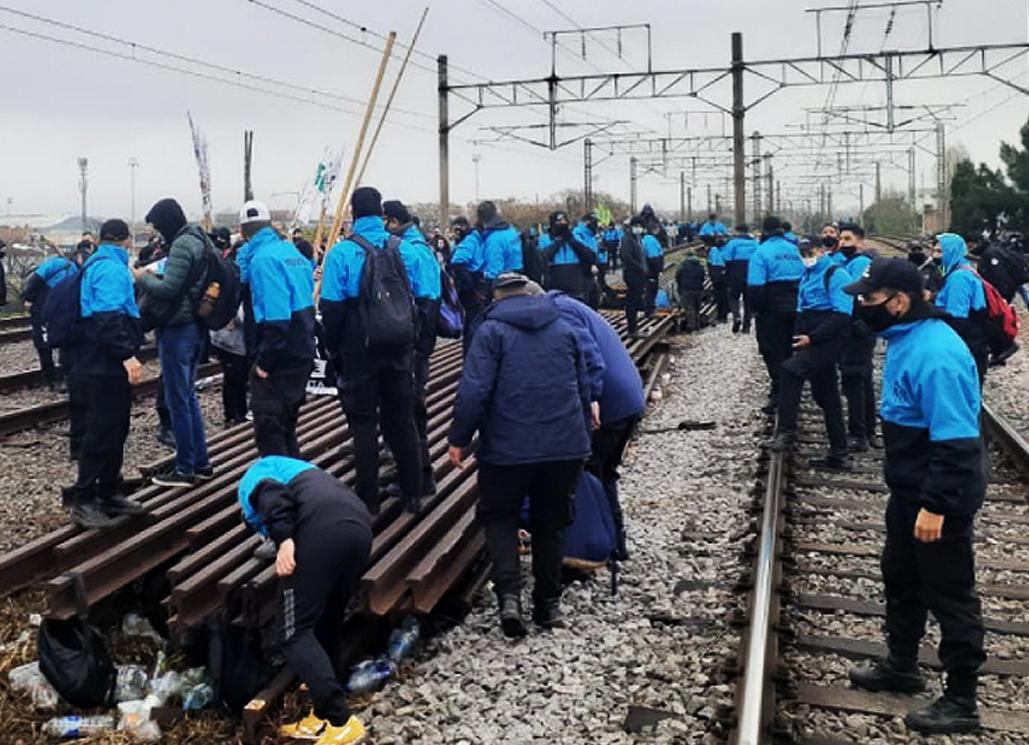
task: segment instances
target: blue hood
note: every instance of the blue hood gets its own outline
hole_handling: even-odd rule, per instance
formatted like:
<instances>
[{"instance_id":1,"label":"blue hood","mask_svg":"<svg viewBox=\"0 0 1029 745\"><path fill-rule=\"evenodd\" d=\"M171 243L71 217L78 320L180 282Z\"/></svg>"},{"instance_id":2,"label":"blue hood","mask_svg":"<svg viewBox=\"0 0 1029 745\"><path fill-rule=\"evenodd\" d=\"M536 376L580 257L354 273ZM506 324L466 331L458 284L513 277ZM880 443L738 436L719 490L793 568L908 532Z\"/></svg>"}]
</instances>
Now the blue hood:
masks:
<instances>
[{"instance_id":1,"label":"blue hood","mask_svg":"<svg viewBox=\"0 0 1029 745\"><path fill-rule=\"evenodd\" d=\"M486 318L502 322L526 330L538 330L556 321L559 317L559 312L552 298L545 296L516 296L505 299L494 304L487 312Z\"/></svg>"},{"instance_id":2,"label":"blue hood","mask_svg":"<svg viewBox=\"0 0 1029 745\"><path fill-rule=\"evenodd\" d=\"M963 238L959 235L952 233L943 233L938 236L938 241L942 250L942 266L944 274L947 274L958 266L967 262L964 260L967 253L967 247Z\"/></svg>"}]
</instances>

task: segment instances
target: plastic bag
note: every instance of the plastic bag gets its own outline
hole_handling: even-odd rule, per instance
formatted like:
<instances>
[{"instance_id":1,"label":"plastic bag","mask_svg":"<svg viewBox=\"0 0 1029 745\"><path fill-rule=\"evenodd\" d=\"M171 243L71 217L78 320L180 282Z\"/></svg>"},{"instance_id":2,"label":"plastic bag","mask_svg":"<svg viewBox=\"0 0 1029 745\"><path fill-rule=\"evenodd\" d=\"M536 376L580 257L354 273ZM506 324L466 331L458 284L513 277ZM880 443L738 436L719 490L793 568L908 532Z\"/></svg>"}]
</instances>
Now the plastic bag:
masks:
<instances>
[{"instance_id":1,"label":"plastic bag","mask_svg":"<svg viewBox=\"0 0 1029 745\"><path fill-rule=\"evenodd\" d=\"M8 677L13 690L26 693L30 697L34 710L51 710L56 708L60 700L58 693L46 679L40 671L38 662L33 662L11 669L8 673Z\"/></svg>"},{"instance_id":2,"label":"plastic bag","mask_svg":"<svg viewBox=\"0 0 1029 745\"><path fill-rule=\"evenodd\" d=\"M150 681L146 671L141 665L117 665L116 670L116 678L114 698L114 702L125 702L139 699L146 695Z\"/></svg>"},{"instance_id":3,"label":"plastic bag","mask_svg":"<svg viewBox=\"0 0 1029 745\"><path fill-rule=\"evenodd\" d=\"M136 613L129 613L124 616L122 623L122 634L126 636L133 636L149 638L161 645L164 645L164 640L155 630L149 620Z\"/></svg>"},{"instance_id":4,"label":"plastic bag","mask_svg":"<svg viewBox=\"0 0 1029 745\"><path fill-rule=\"evenodd\" d=\"M150 684L150 698L154 698L159 706L163 706L172 698L180 694L183 689L182 677L176 671L170 671L153 679Z\"/></svg>"},{"instance_id":5,"label":"plastic bag","mask_svg":"<svg viewBox=\"0 0 1029 745\"><path fill-rule=\"evenodd\" d=\"M122 702L117 705L121 715L116 730L127 732L136 739L143 742L155 742L160 741L162 735L158 724L150 719L151 708L154 704L151 697L147 697L147 699Z\"/></svg>"},{"instance_id":6,"label":"plastic bag","mask_svg":"<svg viewBox=\"0 0 1029 745\"><path fill-rule=\"evenodd\" d=\"M45 618L40 628L37 643L40 670L61 697L71 705L82 708L94 708L110 705L116 677L116 672L101 635L93 626L74 618L66 621Z\"/></svg>"}]
</instances>

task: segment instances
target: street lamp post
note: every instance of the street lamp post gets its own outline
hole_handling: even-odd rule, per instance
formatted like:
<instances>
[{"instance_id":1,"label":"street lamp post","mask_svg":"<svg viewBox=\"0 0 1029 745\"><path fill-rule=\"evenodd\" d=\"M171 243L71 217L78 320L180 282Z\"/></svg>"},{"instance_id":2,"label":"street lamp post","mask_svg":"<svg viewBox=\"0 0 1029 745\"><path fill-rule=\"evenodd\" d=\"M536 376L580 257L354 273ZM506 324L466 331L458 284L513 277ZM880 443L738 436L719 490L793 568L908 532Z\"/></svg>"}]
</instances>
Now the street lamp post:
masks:
<instances>
[{"instance_id":1,"label":"street lamp post","mask_svg":"<svg viewBox=\"0 0 1029 745\"><path fill-rule=\"evenodd\" d=\"M481 154L476 152L471 156L475 167L475 199L478 204L480 197L479 165L481 158Z\"/></svg>"},{"instance_id":2,"label":"street lamp post","mask_svg":"<svg viewBox=\"0 0 1029 745\"><path fill-rule=\"evenodd\" d=\"M136 197L135 174L135 170L139 165L138 160L134 157L130 157L128 161L128 166L130 170L130 187L131 197L130 220L130 232L135 236L136 210Z\"/></svg>"}]
</instances>

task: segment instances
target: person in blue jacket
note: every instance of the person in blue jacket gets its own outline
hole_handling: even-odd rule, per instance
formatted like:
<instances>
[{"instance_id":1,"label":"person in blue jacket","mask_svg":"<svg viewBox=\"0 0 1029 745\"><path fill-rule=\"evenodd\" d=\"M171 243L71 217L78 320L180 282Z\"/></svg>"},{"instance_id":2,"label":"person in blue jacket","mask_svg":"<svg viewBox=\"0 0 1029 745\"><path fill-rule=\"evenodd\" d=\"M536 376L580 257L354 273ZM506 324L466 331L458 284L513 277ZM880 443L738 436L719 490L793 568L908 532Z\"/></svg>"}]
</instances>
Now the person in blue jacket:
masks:
<instances>
[{"instance_id":1,"label":"person in blue jacket","mask_svg":"<svg viewBox=\"0 0 1029 745\"><path fill-rule=\"evenodd\" d=\"M477 517L484 528L487 550L492 562L492 578L497 595L502 629L507 636L520 637L527 632L522 613L517 531L523 500L528 495L531 515L534 620L546 629L565 626L560 604L564 529L572 523L571 502L584 459L590 454L590 420L599 425L599 413L589 400L593 392L578 334L561 319L561 313L552 297L529 295L524 274L501 274L494 286L495 303L489 307L468 351L457 394L449 436L449 456L455 467L463 467L464 457L477 431L480 439L476 453L478 493Z\"/></svg>"},{"instance_id":2,"label":"person in blue jacket","mask_svg":"<svg viewBox=\"0 0 1029 745\"><path fill-rule=\"evenodd\" d=\"M601 239L609 261L607 268L612 271L618 269L619 249L623 232L612 220L602 234Z\"/></svg>"},{"instance_id":3,"label":"person in blue jacket","mask_svg":"<svg viewBox=\"0 0 1029 745\"><path fill-rule=\"evenodd\" d=\"M483 274L487 283L491 283L502 273L523 270L522 244L520 235L516 229L503 220L495 204L491 201L484 201L477 207L477 218L482 231Z\"/></svg>"},{"instance_id":4,"label":"person in blue jacket","mask_svg":"<svg viewBox=\"0 0 1029 745\"><path fill-rule=\"evenodd\" d=\"M747 290L756 319L756 336L759 350L768 372L770 383L769 401L762 410L771 415L778 409L779 389L779 373L782 363L792 354L797 308L797 298L799 282L805 268L797 246L784 239L782 221L777 216L769 216L764 219L762 227L762 240L753 254L748 265Z\"/></svg>"},{"instance_id":5,"label":"person in blue jacket","mask_svg":"<svg viewBox=\"0 0 1029 745\"><path fill-rule=\"evenodd\" d=\"M460 302L464 311L464 327L463 348L466 353L474 327L478 324L479 316L489 300L489 288L484 272L485 263L482 231L477 227L473 227L463 215L452 219L451 225L453 252L450 259L450 269L453 275Z\"/></svg>"},{"instance_id":6,"label":"person in blue jacket","mask_svg":"<svg viewBox=\"0 0 1029 745\"><path fill-rule=\"evenodd\" d=\"M366 727L348 708L345 691L335 673L334 662L339 651L341 623L349 600L358 591L360 579L367 566L373 537L369 514L350 488L328 473L303 460L274 455L261 457L247 469L238 485L238 501L247 527L276 545L275 570L278 580L276 603L278 641L287 665L309 689L313 709L307 717L279 728L283 738L309 740L326 745L346 745L364 740Z\"/></svg>"},{"instance_id":7,"label":"person in blue jacket","mask_svg":"<svg viewBox=\"0 0 1029 745\"><path fill-rule=\"evenodd\" d=\"M856 319L852 319L850 338L844 348L840 362L841 384L847 401L849 448L852 452L866 452L871 446L880 444L876 438L877 421L875 392L873 380L873 359L876 337L865 324ZM840 268L848 273L853 281L858 281L876 256L873 252L865 248L865 233L862 227L854 223L846 223L840 226L838 241L829 248L838 247L832 256ZM827 239L823 228L823 245L834 242Z\"/></svg>"},{"instance_id":8,"label":"person in blue jacket","mask_svg":"<svg viewBox=\"0 0 1029 745\"><path fill-rule=\"evenodd\" d=\"M750 258L757 249L758 243L751 235L748 224L736 225L736 233L720 251L725 263L725 274L727 293L727 300L733 319L732 332L749 334L752 320L752 311L747 290L747 277Z\"/></svg>"},{"instance_id":9,"label":"person in blue jacket","mask_svg":"<svg viewBox=\"0 0 1029 745\"><path fill-rule=\"evenodd\" d=\"M418 329L410 328L410 344L367 346L364 319L367 298L361 297L361 277L368 252L385 250L392 243L397 246L410 286L410 303L414 306L416 296L425 297L428 291L419 285L423 274L421 252L409 242L391 236L385 227L380 192L372 187L359 187L352 196L353 233L331 248L323 264L323 279L320 305L328 348L338 359L340 400L353 438L357 472L356 491L371 513L376 515L380 509L378 426L381 417L383 430L390 432L390 442L396 464L402 500L407 511L417 514L421 509L422 469L417 429L415 424L414 343Z\"/></svg>"},{"instance_id":10,"label":"person in blue jacket","mask_svg":"<svg viewBox=\"0 0 1029 745\"><path fill-rule=\"evenodd\" d=\"M935 298L935 305L946 313L952 326L968 347L976 363L981 385L985 379L989 357L989 346L985 330L986 298L982 280L972 268L967 258L967 247L963 237L953 233L940 233L934 251L942 257L943 284Z\"/></svg>"},{"instance_id":11,"label":"person in blue jacket","mask_svg":"<svg viewBox=\"0 0 1029 745\"><path fill-rule=\"evenodd\" d=\"M249 379L253 425L258 452L262 455L289 455L298 458L300 451L296 431L300 406L304 401L315 354L315 314L313 304L313 270L310 262L272 228L267 206L252 199L241 207L239 216L241 231L248 243L236 254L242 280L248 284L254 324L252 345L247 351L254 360Z\"/></svg>"},{"instance_id":12,"label":"person in blue jacket","mask_svg":"<svg viewBox=\"0 0 1029 745\"><path fill-rule=\"evenodd\" d=\"M797 420L804 381L810 381L812 398L822 410L829 443L829 455L809 460L810 466L832 470L849 470L850 466L837 373L837 365L849 335L853 299L842 290L852 281L850 275L836 266L824 245L801 241L805 269L799 283L796 328L793 338L793 354L781 364L776 434L770 446L773 451L787 450L795 444Z\"/></svg>"},{"instance_id":13,"label":"person in blue jacket","mask_svg":"<svg viewBox=\"0 0 1029 745\"><path fill-rule=\"evenodd\" d=\"M940 627L939 658L946 675L943 697L905 717L905 724L926 734L945 734L977 731L980 725L977 703L978 674L986 659L980 599L975 586L974 517L983 503L986 487L980 426L981 399L976 366L970 351L947 322L942 311L924 300L922 278L916 266L905 259L876 259L862 278L844 289L858 298L854 313L887 342L883 372L881 412L885 445L884 476L890 493L886 509L886 537L881 561L886 607L886 658L854 668L849 675L854 685L870 690L918 693L927 687L918 665L920 646L926 631L927 611L935 617Z\"/></svg>"},{"instance_id":14,"label":"person in blue jacket","mask_svg":"<svg viewBox=\"0 0 1029 745\"><path fill-rule=\"evenodd\" d=\"M657 295L659 288L660 275L664 267L664 258L662 246L656 233L660 228L660 224L653 220L646 228L641 240L647 271L646 285L644 301L645 316L650 317L655 313Z\"/></svg>"},{"instance_id":15,"label":"person in blue jacket","mask_svg":"<svg viewBox=\"0 0 1029 745\"><path fill-rule=\"evenodd\" d=\"M75 274L83 260L75 261L72 257L56 256L44 260L28 277L21 292L22 305L29 310L32 330L32 339L46 383L52 391L61 388L64 375L63 359L58 361L63 364L55 364L53 349L47 345L42 315L48 293L54 287ZM80 257L84 254L77 253L72 255Z\"/></svg>"},{"instance_id":16,"label":"person in blue jacket","mask_svg":"<svg viewBox=\"0 0 1029 745\"><path fill-rule=\"evenodd\" d=\"M796 245L799 245L799 237L793 232L791 223L784 221L783 226L784 231L783 236L786 240Z\"/></svg>"},{"instance_id":17,"label":"person in blue jacket","mask_svg":"<svg viewBox=\"0 0 1029 745\"><path fill-rule=\"evenodd\" d=\"M727 287L726 262L724 247L725 243L723 234L711 234L707 240L707 268L712 287L712 292L716 307L716 323L722 323L727 320L730 307Z\"/></svg>"},{"instance_id":18,"label":"person in blue jacket","mask_svg":"<svg viewBox=\"0 0 1029 745\"><path fill-rule=\"evenodd\" d=\"M122 470L125 442L129 432L132 395L130 386L141 379L142 366L137 357L143 337L139 311L136 303L128 252L133 247L128 225L122 220L113 219L102 223L100 234L100 245L82 267L80 294L81 341L73 347L75 385L81 389L83 407L83 436L78 459L78 473L75 485L63 491L63 500L76 524L86 529L107 526L118 515L142 512L142 507L122 495Z\"/></svg>"},{"instance_id":19,"label":"person in blue jacket","mask_svg":"<svg viewBox=\"0 0 1029 745\"><path fill-rule=\"evenodd\" d=\"M616 531L616 559L623 561L628 558L624 517L618 494L619 469L625 448L646 408L640 374L618 334L600 314L566 295L553 291L547 294L552 297L563 319L579 336L591 382L590 401L599 403L599 425L592 433L591 457L586 467L604 484ZM530 286L535 293L539 288Z\"/></svg>"},{"instance_id":20,"label":"person in blue jacket","mask_svg":"<svg viewBox=\"0 0 1029 745\"><path fill-rule=\"evenodd\" d=\"M401 201L391 200L383 203L386 229L392 234L400 237L406 245L405 251L414 257L408 269L414 295L418 321L418 331L414 347L413 362L415 406L414 417L420 443L422 478L422 496L428 496L436 493L436 485L433 467L428 448L427 431L428 414L426 394L430 357L435 350L437 338L436 332L441 293L441 268L432 249L414 223L407 207ZM392 443L392 433L386 432L384 426L384 436Z\"/></svg>"},{"instance_id":21,"label":"person in blue jacket","mask_svg":"<svg viewBox=\"0 0 1029 745\"><path fill-rule=\"evenodd\" d=\"M596 253L590 245L582 242L571 229L567 213L559 210L552 213L549 217L549 230L539 238L538 249L542 254L546 268L546 288L563 292L583 302L587 302L588 286L596 259Z\"/></svg>"},{"instance_id":22,"label":"person in blue jacket","mask_svg":"<svg viewBox=\"0 0 1029 745\"><path fill-rule=\"evenodd\" d=\"M699 235L704 242L709 245L715 236L727 235L728 231L725 225L717 219L717 215L711 212L708 216L707 221L702 224L699 230Z\"/></svg>"}]
</instances>

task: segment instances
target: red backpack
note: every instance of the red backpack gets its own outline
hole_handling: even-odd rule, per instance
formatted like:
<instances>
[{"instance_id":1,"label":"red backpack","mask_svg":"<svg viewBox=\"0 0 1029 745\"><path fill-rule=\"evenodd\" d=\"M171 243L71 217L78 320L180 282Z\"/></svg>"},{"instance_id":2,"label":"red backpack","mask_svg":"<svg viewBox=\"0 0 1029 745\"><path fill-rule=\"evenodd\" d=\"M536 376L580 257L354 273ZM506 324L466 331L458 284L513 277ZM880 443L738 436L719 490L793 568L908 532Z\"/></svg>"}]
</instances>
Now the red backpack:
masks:
<instances>
[{"instance_id":1,"label":"red backpack","mask_svg":"<svg viewBox=\"0 0 1029 745\"><path fill-rule=\"evenodd\" d=\"M1020 328L1020 320L1012 304L1009 304L993 285L982 277L975 269L967 265L959 268L969 271L978 277L983 286L986 302L986 316L985 329L991 351L995 353L1008 349L1015 341L1018 336Z\"/></svg>"}]
</instances>

